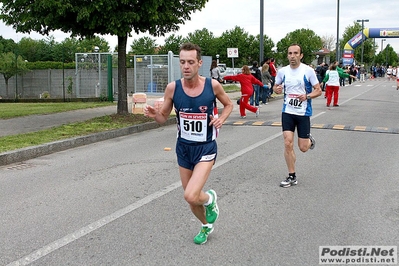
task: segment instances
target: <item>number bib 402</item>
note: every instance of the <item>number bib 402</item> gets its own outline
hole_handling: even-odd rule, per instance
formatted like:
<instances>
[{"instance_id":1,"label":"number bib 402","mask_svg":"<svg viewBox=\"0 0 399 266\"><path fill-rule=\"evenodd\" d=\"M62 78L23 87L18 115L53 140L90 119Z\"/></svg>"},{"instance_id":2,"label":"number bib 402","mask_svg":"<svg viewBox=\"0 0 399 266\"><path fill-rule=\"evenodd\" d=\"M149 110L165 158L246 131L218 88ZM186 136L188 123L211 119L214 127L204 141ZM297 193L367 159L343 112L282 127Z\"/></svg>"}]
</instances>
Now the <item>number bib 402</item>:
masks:
<instances>
[{"instance_id":1,"label":"number bib 402","mask_svg":"<svg viewBox=\"0 0 399 266\"><path fill-rule=\"evenodd\" d=\"M207 138L207 131L208 119L206 113L189 113L179 112L180 130L180 137L190 141L205 142Z\"/></svg>"},{"instance_id":2,"label":"number bib 402","mask_svg":"<svg viewBox=\"0 0 399 266\"><path fill-rule=\"evenodd\" d=\"M285 97L286 110L290 109L292 111L289 113L296 113L301 114L305 112L306 107L306 103L298 99L299 95L295 94L287 94L286 99Z\"/></svg>"}]
</instances>

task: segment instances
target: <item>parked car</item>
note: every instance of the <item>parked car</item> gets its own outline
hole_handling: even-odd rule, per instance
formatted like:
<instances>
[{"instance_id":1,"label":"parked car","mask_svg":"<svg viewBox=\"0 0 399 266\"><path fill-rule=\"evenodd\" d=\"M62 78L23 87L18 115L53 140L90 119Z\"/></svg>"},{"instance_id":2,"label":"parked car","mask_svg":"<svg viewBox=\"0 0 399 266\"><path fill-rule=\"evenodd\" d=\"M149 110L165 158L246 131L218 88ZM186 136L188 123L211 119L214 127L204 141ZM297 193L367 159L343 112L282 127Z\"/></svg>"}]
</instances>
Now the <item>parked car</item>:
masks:
<instances>
[{"instance_id":1,"label":"parked car","mask_svg":"<svg viewBox=\"0 0 399 266\"><path fill-rule=\"evenodd\" d=\"M226 68L226 64L222 63L218 63L217 66L224 69L225 71L227 67Z\"/></svg>"},{"instance_id":2,"label":"parked car","mask_svg":"<svg viewBox=\"0 0 399 266\"><path fill-rule=\"evenodd\" d=\"M221 77L223 81L220 83L226 84L226 81L222 78L224 78L225 75L226 77L226 69L220 66L218 66L220 73L220 77Z\"/></svg>"},{"instance_id":3,"label":"parked car","mask_svg":"<svg viewBox=\"0 0 399 266\"><path fill-rule=\"evenodd\" d=\"M234 68L226 68L226 71L224 72L224 76L232 76L237 75L237 73ZM235 83L235 81L229 80L226 82L231 83Z\"/></svg>"}]
</instances>

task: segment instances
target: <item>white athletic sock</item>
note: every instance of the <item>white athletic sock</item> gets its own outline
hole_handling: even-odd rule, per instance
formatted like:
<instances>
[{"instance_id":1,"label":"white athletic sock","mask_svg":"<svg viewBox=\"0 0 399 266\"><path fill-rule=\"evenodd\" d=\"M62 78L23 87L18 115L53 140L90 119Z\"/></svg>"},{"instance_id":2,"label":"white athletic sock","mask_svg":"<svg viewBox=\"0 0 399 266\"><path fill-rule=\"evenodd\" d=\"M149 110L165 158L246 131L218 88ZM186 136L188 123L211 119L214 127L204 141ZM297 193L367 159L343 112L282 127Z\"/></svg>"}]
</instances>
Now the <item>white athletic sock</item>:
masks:
<instances>
[{"instance_id":1,"label":"white athletic sock","mask_svg":"<svg viewBox=\"0 0 399 266\"><path fill-rule=\"evenodd\" d=\"M206 224L202 224L202 227L206 227L211 228L213 227L213 224L208 224L210 223Z\"/></svg>"},{"instance_id":2,"label":"white athletic sock","mask_svg":"<svg viewBox=\"0 0 399 266\"><path fill-rule=\"evenodd\" d=\"M209 205L213 202L213 198L212 194L211 194L207 192L205 192L208 196L209 194L209 198L208 202L205 203L204 206L208 206Z\"/></svg>"}]
</instances>

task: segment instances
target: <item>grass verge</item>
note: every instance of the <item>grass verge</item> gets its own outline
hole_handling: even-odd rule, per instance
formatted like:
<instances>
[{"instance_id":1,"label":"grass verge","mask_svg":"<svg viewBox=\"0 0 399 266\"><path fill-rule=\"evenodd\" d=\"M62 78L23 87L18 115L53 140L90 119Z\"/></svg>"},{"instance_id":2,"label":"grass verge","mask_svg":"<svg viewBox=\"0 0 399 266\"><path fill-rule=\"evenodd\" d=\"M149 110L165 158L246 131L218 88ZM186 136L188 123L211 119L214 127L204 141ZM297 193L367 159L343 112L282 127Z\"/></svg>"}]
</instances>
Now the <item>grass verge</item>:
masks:
<instances>
[{"instance_id":1,"label":"grass verge","mask_svg":"<svg viewBox=\"0 0 399 266\"><path fill-rule=\"evenodd\" d=\"M22 134L0 137L0 153L56 141L106 131L122 128L153 121L153 119L145 117L139 114L119 115L118 114L99 117L81 122L67 124L40 131ZM105 107L103 106L115 105L115 103L105 102L69 102L65 103L4 103L0 104L0 119L6 119L24 116L46 114L69 111L88 108ZM226 92L232 92L241 91L239 86L232 84L222 86Z\"/></svg>"},{"instance_id":2,"label":"grass verge","mask_svg":"<svg viewBox=\"0 0 399 266\"><path fill-rule=\"evenodd\" d=\"M0 137L0 153L42 144L69 138L80 136L122 128L153 121L153 119L144 116L140 114L119 115L115 114L95 118L82 122L67 124L49 129L29 133Z\"/></svg>"},{"instance_id":3,"label":"grass verge","mask_svg":"<svg viewBox=\"0 0 399 266\"><path fill-rule=\"evenodd\" d=\"M108 102L68 102L64 103L0 103L0 119L6 119L18 117L31 115L46 114L63 112L81 109L103 107L112 105L116 105L116 103Z\"/></svg>"}]
</instances>

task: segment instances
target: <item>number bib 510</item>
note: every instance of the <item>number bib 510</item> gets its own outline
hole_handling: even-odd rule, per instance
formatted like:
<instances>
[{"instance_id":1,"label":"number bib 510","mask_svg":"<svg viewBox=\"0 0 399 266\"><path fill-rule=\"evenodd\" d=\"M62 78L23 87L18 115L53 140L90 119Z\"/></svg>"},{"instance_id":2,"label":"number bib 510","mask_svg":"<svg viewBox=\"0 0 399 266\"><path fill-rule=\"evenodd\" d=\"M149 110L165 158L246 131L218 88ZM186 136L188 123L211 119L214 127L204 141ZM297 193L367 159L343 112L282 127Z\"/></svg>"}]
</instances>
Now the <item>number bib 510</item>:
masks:
<instances>
[{"instance_id":1,"label":"number bib 510","mask_svg":"<svg viewBox=\"0 0 399 266\"><path fill-rule=\"evenodd\" d=\"M181 138L191 141L201 142L205 142L207 138L207 131L208 119L206 113L188 113L180 112L179 114Z\"/></svg>"}]
</instances>

